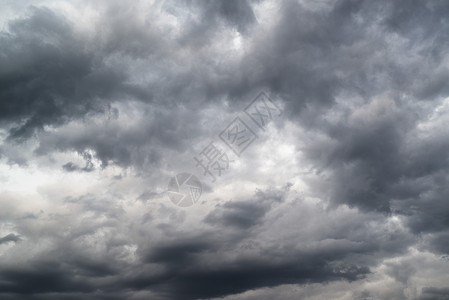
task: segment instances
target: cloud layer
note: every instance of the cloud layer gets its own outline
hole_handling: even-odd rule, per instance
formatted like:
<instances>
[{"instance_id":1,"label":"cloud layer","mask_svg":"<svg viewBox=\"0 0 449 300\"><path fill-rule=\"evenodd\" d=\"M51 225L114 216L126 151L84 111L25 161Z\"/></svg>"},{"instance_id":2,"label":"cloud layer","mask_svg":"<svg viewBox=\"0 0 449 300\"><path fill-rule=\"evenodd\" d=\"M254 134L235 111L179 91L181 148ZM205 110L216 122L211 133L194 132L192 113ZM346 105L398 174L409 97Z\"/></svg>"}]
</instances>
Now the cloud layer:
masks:
<instances>
[{"instance_id":1,"label":"cloud layer","mask_svg":"<svg viewBox=\"0 0 449 300\"><path fill-rule=\"evenodd\" d=\"M131 3L81 0L71 3L66 1L4 2L0 14L0 297L4 299L344 299L447 299L448 295L449 258L449 151L448 26L449 4L444 1L209 1L139 1ZM237 115L252 125L243 110L262 89L283 108L283 114L264 129L257 129L257 140L238 157L217 136ZM188 208L175 207L166 194L169 179L181 171L196 174L204 186L199 202ZM213 183L192 159L212 141L228 153L231 160L229 169Z\"/></svg>"}]
</instances>

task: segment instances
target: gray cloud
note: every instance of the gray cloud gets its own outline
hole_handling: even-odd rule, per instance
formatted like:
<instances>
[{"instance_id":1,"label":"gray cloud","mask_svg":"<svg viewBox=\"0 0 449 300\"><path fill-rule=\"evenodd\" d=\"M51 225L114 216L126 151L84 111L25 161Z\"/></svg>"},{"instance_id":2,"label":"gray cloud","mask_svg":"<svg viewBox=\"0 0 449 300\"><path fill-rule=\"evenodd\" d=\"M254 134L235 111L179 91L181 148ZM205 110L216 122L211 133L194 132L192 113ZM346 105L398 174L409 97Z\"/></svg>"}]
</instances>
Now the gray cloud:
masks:
<instances>
[{"instance_id":1,"label":"gray cloud","mask_svg":"<svg viewBox=\"0 0 449 300\"><path fill-rule=\"evenodd\" d=\"M9 234L1 238L0 239L0 244L2 244L10 242L15 242L13 243L20 241L20 237L19 235L11 234L13 233Z\"/></svg>"},{"instance_id":2,"label":"gray cloud","mask_svg":"<svg viewBox=\"0 0 449 300\"><path fill-rule=\"evenodd\" d=\"M307 298L307 286L314 286L317 300L334 289L354 289L341 299L376 297L380 299L445 299L447 291L439 286L444 271L427 271L436 265L428 256L449 255L448 188L449 149L447 89L448 5L445 1L267 1L166 1L158 4L79 1L82 8L38 5L16 13L0 36L0 168L9 174L0 174L0 229L4 237L0 238L0 297L7 299L97 299L207 299L215 297L266 298L280 290L300 288L297 294ZM190 159L243 109L252 95L263 88L284 101L284 119L259 136L258 144L234 163L231 176L216 184L205 181L201 203L184 211L165 202L166 181L178 171L198 172ZM380 280L379 291L365 283ZM284 165L272 162L286 160Z\"/></svg>"},{"instance_id":3,"label":"gray cloud","mask_svg":"<svg viewBox=\"0 0 449 300\"><path fill-rule=\"evenodd\" d=\"M258 190L253 200L226 202L223 206L219 206L207 215L204 222L215 225L226 227L235 227L240 230L244 230L257 225L263 222L263 218L270 209L273 204L283 201L284 193L286 191L277 191L277 190L265 192ZM288 184L285 189L287 192L290 185L292 184Z\"/></svg>"},{"instance_id":4,"label":"gray cloud","mask_svg":"<svg viewBox=\"0 0 449 300\"><path fill-rule=\"evenodd\" d=\"M1 61L2 68L1 83L1 117L3 121L11 121L16 122L16 126L10 130L10 138L30 137L36 129L41 129L46 125L59 125L69 118L82 116L91 111L100 111L105 108L101 102L95 101L95 97L108 95L111 88L118 82L113 73L106 73L99 70L92 70L94 58L83 50L67 22L49 10L36 8L30 18L18 20L10 23L10 33L2 34Z\"/></svg>"},{"instance_id":5,"label":"gray cloud","mask_svg":"<svg viewBox=\"0 0 449 300\"><path fill-rule=\"evenodd\" d=\"M436 300L445 299L449 296L449 292L448 288L441 288L429 287L425 287L427 288L423 288L423 294L420 299L434 299Z\"/></svg>"}]
</instances>

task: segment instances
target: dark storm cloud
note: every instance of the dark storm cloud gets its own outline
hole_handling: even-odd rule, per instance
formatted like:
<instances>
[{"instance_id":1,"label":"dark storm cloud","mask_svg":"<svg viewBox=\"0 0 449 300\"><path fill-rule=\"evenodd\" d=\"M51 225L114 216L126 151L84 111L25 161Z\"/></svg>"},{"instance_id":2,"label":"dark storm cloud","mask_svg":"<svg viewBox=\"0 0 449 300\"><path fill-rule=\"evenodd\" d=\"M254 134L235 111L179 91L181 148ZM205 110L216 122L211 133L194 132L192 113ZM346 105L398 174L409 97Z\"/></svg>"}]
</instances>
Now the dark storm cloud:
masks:
<instances>
[{"instance_id":1,"label":"dark storm cloud","mask_svg":"<svg viewBox=\"0 0 449 300\"><path fill-rule=\"evenodd\" d=\"M321 253L303 253L294 249L285 249L279 253L275 248L271 249L258 248L259 253L246 256L244 255L230 261L223 260L228 254L226 248L235 244L236 241L229 240L221 234L222 238L218 239L214 236L210 242L204 242L204 236L184 241L175 241L170 245L155 248L148 257L147 262L153 264L157 263L169 268L162 274L146 278L142 276L129 280L126 286L138 289L149 289L166 294L169 299L195 299L217 297L234 294L261 287L270 287L284 284L299 283L324 282L335 280L358 280L369 273L369 268L365 266L359 266L338 262L348 254L347 249L340 251L331 248ZM240 249L233 249L235 255ZM274 262L271 257L278 257Z\"/></svg>"},{"instance_id":2,"label":"dark storm cloud","mask_svg":"<svg viewBox=\"0 0 449 300\"><path fill-rule=\"evenodd\" d=\"M339 125L329 128L329 136L336 141L335 145L310 145L308 150L312 159L318 157L323 165L323 169L329 168L335 172L335 180L330 187L332 200L335 203L345 203L363 208L390 212L390 205L391 195L387 194L394 185L395 181L403 176L403 171L400 166L406 161L401 151L409 121L407 115L386 112L383 117L380 113L375 122L367 122L361 121L354 124L349 124L342 120Z\"/></svg>"},{"instance_id":3,"label":"dark storm cloud","mask_svg":"<svg viewBox=\"0 0 449 300\"><path fill-rule=\"evenodd\" d=\"M229 201L218 207L207 215L205 219L206 223L223 227L235 227L238 229L244 230L257 225L263 222L263 218L267 212L271 209L271 206L283 200L284 195L283 191L272 191L264 192L259 190L253 199L242 201ZM290 185L287 185L286 189L287 192Z\"/></svg>"},{"instance_id":4,"label":"dark storm cloud","mask_svg":"<svg viewBox=\"0 0 449 300\"><path fill-rule=\"evenodd\" d=\"M234 226L243 229L245 229L256 225L263 220L262 219L266 212L268 207L266 205L265 207L256 202L228 202L223 205L223 210L217 209L213 211L207 216L206 221L207 223L220 225L221 226Z\"/></svg>"},{"instance_id":5,"label":"dark storm cloud","mask_svg":"<svg viewBox=\"0 0 449 300\"><path fill-rule=\"evenodd\" d=\"M441 300L448 299L449 297L449 288L442 288L430 287L426 287L422 289L422 295L419 300Z\"/></svg>"},{"instance_id":6,"label":"dark storm cloud","mask_svg":"<svg viewBox=\"0 0 449 300\"><path fill-rule=\"evenodd\" d=\"M15 266L7 265L0 270L0 293L6 297L18 299L23 296L39 299L53 293L77 299L88 296L106 298L112 295L124 297L149 290L161 299L196 299L226 296L253 289L289 284L324 283L337 280L353 281L361 279L370 274L370 268L376 265L379 259L402 252L410 245L410 238L404 233L378 230L384 220L375 215L338 217L318 209L319 215L315 206L308 207L298 201L288 205L284 202L288 189L259 190L253 197L238 203L250 203L263 209L266 217L275 210L284 218L289 217L298 220L294 213L314 209L306 214L310 220L301 220L312 230L320 233L311 239L295 231L291 232L300 239L286 239L274 236L266 240L260 237L277 220L272 218L263 224L259 217L254 218L252 227L242 226L221 227L219 222L195 232L186 231L184 226L158 226L159 232L143 234L156 219L152 218L137 230L138 219L127 219L119 205L106 200L101 201L90 195L65 200L66 205L70 205L72 211L90 212L77 218L76 213L65 222L59 222L57 227L47 231L46 237L57 237L55 247L30 260L26 264L20 263ZM120 246L138 243L137 261L128 263L121 260L122 255L118 250ZM323 231L317 218L322 219L337 217L335 225ZM219 216L227 216L229 208L222 206L213 211ZM136 228L135 232L127 237L129 226ZM157 243L152 236L163 236ZM105 230L110 230L109 234L97 235ZM31 234L22 228L26 236ZM294 228L304 226L298 223ZM68 232L61 238L61 232ZM236 210L245 205L237 205ZM94 250L105 247L102 251Z\"/></svg>"},{"instance_id":7,"label":"dark storm cloud","mask_svg":"<svg viewBox=\"0 0 449 300\"><path fill-rule=\"evenodd\" d=\"M195 11L199 14L198 20L192 20L185 24L186 27L178 42L183 46L188 46L197 49L206 46L217 32L220 26L229 26L230 29L235 29L242 34L246 34L251 28L256 21L257 23L250 1L229 0L231 1L187 1L185 4L187 9ZM178 6L179 2L174 5Z\"/></svg>"},{"instance_id":8,"label":"dark storm cloud","mask_svg":"<svg viewBox=\"0 0 449 300\"><path fill-rule=\"evenodd\" d=\"M248 68L254 63L260 63L264 70L258 80L286 98L291 119L300 123L311 130L324 134L331 142L309 142L304 151L314 163L316 170L328 178L327 184L318 183L314 189L328 192L325 197L335 204L346 204L363 209L412 215L408 222L414 232L419 232L447 230L446 213L448 205L441 199L447 199L445 179L448 175L449 144L446 133L440 129L432 134L435 138L431 139L417 136L418 123L426 121L432 112L419 106L421 101L436 101L448 96L446 80L447 70L443 63L448 44L447 2L441 1L434 2L412 1L408 2L339 1L327 10L318 12L305 10L297 2L287 1L281 5L283 17L264 41L264 45L251 53L252 59L244 62ZM364 110L370 118L351 119L351 113L358 109ZM341 112L341 117L334 121L321 117L334 110ZM378 97L391 99L383 109L376 108ZM351 105L353 97L360 100L351 108L343 108L345 104Z\"/></svg>"},{"instance_id":9,"label":"dark storm cloud","mask_svg":"<svg viewBox=\"0 0 449 300\"><path fill-rule=\"evenodd\" d=\"M11 234L13 233L9 234L1 238L0 239L0 244L2 244L10 242L15 242L13 243L20 241L20 237L19 235Z\"/></svg>"},{"instance_id":10,"label":"dark storm cloud","mask_svg":"<svg viewBox=\"0 0 449 300\"><path fill-rule=\"evenodd\" d=\"M116 271L109 264L86 258L88 257L69 259L65 259L43 258L39 261L31 261L26 266L4 267L0 273L1 282L0 287L0 294L2 298L11 299L46 299L53 298L76 299L85 298L87 294L94 295L98 287L91 280L97 278L103 278L116 274ZM107 290L99 299L106 297L109 299L114 299L114 295L107 295ZM96 296L92 296L94 300Z\"/></svg>"},{"instance_id":11,"label":"dark storm cloud","mask_svg":"<svg viewBox=\"0 0 449 300\"><path fill-rule=\"evenodd\" d=\"M183 152L191 146L192 136L196 134L201 130L195 112L188 110L177 111L166 108L151 108L138 106L135 113L139 113L139 119L129 119L125 116L119 116L108 119L104 118L99 121L85 122L78 126L62 128L59 132L43 132L38 135L41 144L35 150L36 155L44 155L56 151L75 151L85 160L84 165L80 166L68 162L62 167L67 171L92 171L92 163L95 159L99 160L101 167L107 167L110 163L123 167L133 166L142 169L149 166L158 166L164 152L171 150Z\"/></svg>"},{"instance_id":12,"label":"dark storm cloud","mask_svg":"<svg viewBox=\"0 0 449 300\"><path fill-rule=\"evenodd\" d=\"M181 66L175 52L166 49L177 47L176 42L164 40L165 32L154 27L146 28L133 20L132 14L123 14L122 5L112 3L100 25L106 29L96 32L97 38L90 42L73 31L74 24L46 8L33 8L29 17L9 22L9 32L2 34L0 88L0 119L5 128L9 128L9 139L22 141L34 135L40 144L35 153L41 155L55 151L77 151L81 156L88 150L93 150L92 157L100 160L103 167L112 162L122 166L141 166L144 160L157 164L163 150L145 146L155 142L164 147L186 149L182 143L201 129L195 114L199 103L212 100L224 91L212 91L218 83L210 80L209 73L217 72L203 61L197 66ZM148 121L142 120L142 128L133 128L132 132L123 132L123 128L110 128L106 122L88 126L101 126L96 134L85 128L75 136L62 136L53 130L50 134L45 127L58 128L72 121L82 121L96 114L116 119L120 116L119 109L110 107L113 102L127 103L130 99L147 103L153 101L158 102L152 107L142 107L142 112L148 115ZM254 18L249 6L243 2L223 3L217 6L211 3L207 8L195 3L196 9L208 11L205 16L214 15L220 18L228 18L241 27ZM129 66L134 64L136 59L146 59L152 72L158 77L167 79L136 85L127 84L132 76L119 63L115 65L108 63L117 59L130 60ZM73 162L67 162L63 168L68 171L89 170L86 166L78 166ZM181 111L180 105L184 105L185 99L189 99L190 105L187 111ZM191 90L192 85L199 86L199 91ZM174 66L170 69L164 62ZM115 134L117 129L124 134ZM218 28L211 28L215 33ZM193 60L202 59L194 56Z\"/></svg>"},{"instance_id":13,"label":"dark storm cloud","mask_svg":"<svg viewBox=\"0 0 449 300\"><path fill-rule=\"evenodd\" d=\"M410 199L405 200L401 205L402 212L406 215L412 215L408 220L408 224L412 230L417 233L430 232L439 232L447 230L449 226L449 208L447 202L449 198L449 191L448 186L437 181L442 179L431 178L429 179L434 186L432 187L424 187L420 192L420 194L415 195Z\"/></svg>"},{"instance_id":14,"label":"dark storm cloud","mask_svg":"<svg viewBox=\"0 0 449 300\"><path fill-rule=\"evenodd\" d=\"M308 105L317 106L328 106L333 104L336 94L346 85L350 83L354 86L355 80L362 77L355 73L359 60L355 57L347 57L351 45L364 37L363 32L367 29L359 25L357 31L354 23L353 10L356 12L361 5L357 5L347 11L343 10L344 3L338 2L334 9L327 13L306 11L298 2L286 1L281 4L282 17L272 30L253 47L252 51L243 61L243 71L246 77L254 80L248 84L267 86L273 91L281 94L294 110L292 112L298 113ZM353 50L360 51L359 55L364 56L364 48ZM256 76L252 75L255 70L260 70ZM369 22L363 18L363 22ZM301 116L303 120L307 116Z\"/></svg>"},{"instance_id":15,"label":"dark storm cloud","mask_svg":"<svg viewBox=\"0 0 449 300\"><path fill-rule=\"evenodd\" d=\"M49 239L52 248L22 264L0 267L0 294L6 298L82 298L97 292L100 298L120 298L150 291L165 299L194 299L226 296L255 289L285 284L324 283L340 279L352 281L364 278L384 259L404 254L416 241L412 235L426 235L422 247L433 252L447 254L449 242L448 200L449 138L446 128L440 126L427 136L420 134L419 124L427 122L441 99L448 96L448 69L445 64L449 40L448 3L444 1L365 1L341 0L319 9L312 9L296 1L282 1L279 6L279 19L256 19L254 6L264 1L188 1L180 4L181 13L172 2L166 1L162 8L180 22L179 33L153 25L151 13L142 23L128 4L107 3L90 40L76 33L74 24L47 8L33 8L28 17L19 16L0 37L0 125L9 130L7 144L34 137L38 143L33 153L39 157L57 152L77 151L86 164L69 161L57 166L68 172L94 171L93 161L98 160L103 169L109 166L146 168L158 176L170 159L170 151L184 152L204 128L197 111L218 109L212 105L223 97L230 101L230 111L239 108L246 96L263 87L286 100L286 116L312 136L299 151L318 179L308 181L313 195L330 204L325 212L311 209L297 199L292 203L285 203L285 190L263 190L248 199L224 200L201 219L203 228L194 233L183 231L186 212L162 206L135 219L120 203L129 195L108 195L106 200L94 194L63 197L61 207L69 206L73 215L55 214L30 220L15 220L21 240ZM247 44L241 58L216 50L229 45L231 41L216 41L225 31L238 32ZM405 285L417 271L410 263L387 264L386 274ZM446 289L424 288L422 299L445 298ZM393 214L399 215L407 228L390 230L386 220ZM135 197L153 205L161 193L149 190ZM125 262L119 249L136 247L136 262ZM2 246L20 245L18 235L10 234L0 239ZM346 217L337 217L345 205L355 209ZM41 231L34 231L33 222L45 222ZM283 219L289 219L288 224L276 225ZM269 28L260 27L273 21Z\"/></svg>"},{"instance_id":16,"label":"dark storm cloud","mask_svg":"<svg viewBox=\"0 0 449 300\"><path fill-rule=\"evenodd\" d=\"M43 214L32 220L15 221L16 227L26 238L24 245L26 252L33 252L37 246L48 243L52 246L25 260L21 259L15 262L6 260L1 260L0 283L0 297L7 299L41 299L55 298L76 299L85 298L87 293L93 294L103 285L96 282L105 278L116 276L119 272L123 265L118 262L109 264L117 254L113 250L126 244L122 235L118 232L106 241L95 235L95 233L109 228L119 228L119 218L123 216L123 212L117 202L86 195L81 197L65 199L64 205L69 206L74 215L62 214ZM89 240L96 244L106 242L105 248L107 253L96 253L89 244ZM41 222L46 223L47 228L42 232L34 232ZM101 296L113 299L114 295L110 296Z\"/></svg>"},{"instance_id":17,"label":"dark storm cloud","mask_svg":"<svg viewBox=\"0 0 449 300\"><path fill-rule=\"evenodd\" d=\"M231 25L236 27L238 31L244 34L248 29L256 20L255 16L253 12L252 7L249 1L229 0L231 1L218 1L216 2L212 1L201 3L204 7L204 16L210 16L214 17L218 15L223 18ZM210 22L206 21L205 25Z\"/></svg>"},{"instance_id":18,"label":"dark storm cloud","mask_svg":"<svg viewBox=\"0 0 449 300\"><path fill-rule=\"evenodd\" d=\"M263 287L269 287L284 284L293 283L297 284L302 283L323 282L342 279L351 280L360 279L369 272L367 267L347 266L333 267L329 265L325 258L301 256L300 258L290 256L284 252L284 257L281 261L271 262L265 259L251 258L241 259L227 263L226 265L207 267L200 265L197 266L193 265L191 270L178 270L163 279L162 284L155 284L153 288L158 289L168 294L169 299L196 299L218 297L242 292L248 290ZM152 287L151 284L146 287Z\"/></svg>"},{"instance_id":19,"label":"dark storm cloud","mask_svg":"<svg viewBox=\"0 0 449 300\"><path fill-rule=\"evenodd\" d=\"M286 284L298 284L339 280L358 280L370 273L370 267L377 264L377 259L405 251L412 241L406 234L399 232L365 234L371 231L369 222L356 230L350 224L358 224L358 220L346 219L324 234L322 241L319 235L314 237L317 241L310 244L304 239L298 244L280 238L273 243L260 241L256 232L264 232L262 218L274 209L278 210L289 189L276 190L271 189L264 191L259 191L250 199L238 201L234 205L230 202L218 207L206 217L205 222L214 226L210 230L195 234L182 231L173 232L171 228L163 234L170 237L156 246L143 250L141 256L149 269L164 266L159 274L143 275L127 280L126 286L138 289L146 289L158 291L169 299L199 299L225 296L263 287L270 287ZM296 207L284 206L284 213L304 209L298 203ZM317 214L312 214L310 218L316 218ZM231 219L236 221L231 224Z\"/></svg>"},{"instance_id":20,"label":"dark storm cloud","mask_svg":"<svg viewBox=\"0 0 449 300\"><path fill-rule=\"evenodd\" d=\"M59 264L49 263L39 263L39 264L27 267L23 269L16 268L4 269L0 272L0 277L2 281L0 285L0 294L14 293L21 294L36 294L50 292L75 291L87 291L89 289L85 282L79 281L70 276Z\"/></svg>"},{"instance_id":21,"label":"dark storm cloud","mask_svg":"<svg viewBox=\"0 0 449 300\"><path fill-rule=\"evenodd\" d=\"M72 24L62 17L45 8L32 8L30 17L9 22L9 32L3 33L0 38L0 117L1 123L12 122L16 126L10 130L9 138L22 140L32 136L37 129L41 130L46 126L58 126L74 118L81 118L87 114L107 111L110 98L126 94L129 87L124 83L125 75L106 66L103 61L103 57L99 57L87 47L84 41L77 37L72 28Z\"/></svg>"},{"instance_id":22,"label":"dark storm cloud","mask_svg":"<svg viewBox=\"0 0 449 300\"><path fill-rule=\"evenodd\" d=\"M72 162L68 162L62 166L63 169L68 172L81 171L85 171L90 172L88 171L93 171L92 163L87 162L85 167L81 167L77 165Z\"/></svg>"},{"instance_id":23,"label":"dark storm cloud","mask_svg":"<svg viewBox=\"0 0 449 300\"><path fill-rule=\"evenodd\" d=\"M449 91L446 84L448 76L448 68L442 64L442 60L449 45L448 40L448 26L446 21L449 10L449 4L445 1L402 1L385 4L386 17L383 22L388 29L399 34L406 39L410 48L419 47L421 51L422 58L428 57L433 69L422 69L418 66L412 66L412 69L417 71L417 73L409 73L401 72L403 81L401 88L405 89L412 88L407 92L419 99L433 100L449 94ZM403 68L405 72L408 69Z\"/></svg>"}]
</instances>

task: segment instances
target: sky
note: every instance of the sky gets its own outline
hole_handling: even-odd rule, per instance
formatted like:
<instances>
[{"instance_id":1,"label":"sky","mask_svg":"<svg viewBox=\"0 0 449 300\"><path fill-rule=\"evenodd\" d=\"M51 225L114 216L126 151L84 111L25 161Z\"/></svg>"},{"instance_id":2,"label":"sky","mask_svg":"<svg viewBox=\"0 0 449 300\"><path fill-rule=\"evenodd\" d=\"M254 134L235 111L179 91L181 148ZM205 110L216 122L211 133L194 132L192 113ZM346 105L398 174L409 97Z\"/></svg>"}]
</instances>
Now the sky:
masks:
<instances>
[{"instance_id":1,"label":"sky","mask_svg":"<svg viewBox=\"0 0 449 300\"><path fill-rule=\"evenodd\" d=\"M214 1L184 0L174 1L4 0L0 2L0 299L193 299L256 300L325 299L354 300L411 299L420 300L449 299L449 1L439 0L364 0L239 0Z\"/></svg>"}]
</instances>

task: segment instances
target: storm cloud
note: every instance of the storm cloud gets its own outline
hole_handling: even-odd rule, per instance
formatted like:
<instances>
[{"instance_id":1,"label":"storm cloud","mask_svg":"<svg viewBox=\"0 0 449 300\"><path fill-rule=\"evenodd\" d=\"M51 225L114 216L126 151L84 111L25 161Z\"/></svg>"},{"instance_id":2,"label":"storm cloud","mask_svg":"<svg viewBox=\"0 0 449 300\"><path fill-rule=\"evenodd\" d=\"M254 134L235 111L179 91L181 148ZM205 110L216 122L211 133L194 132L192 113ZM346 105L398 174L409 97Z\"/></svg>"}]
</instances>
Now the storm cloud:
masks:
<instances>
[{"instance_id":1,"label":"storm cloud","mask_svg":"<svg viewBox=\"0 0 449 300\"><path fill-rule=\"evenodd\" d=\"M411 299L448 299L449 270L449 84L448 53L449 45L449 4L445 1L373 1L351 0L326 1L260 0L236 1L139 1L133 2L80 0L76 1L6 1L0 5L0 291L1 299ZM249 129L255 139L237 156L220 134L238 117ZM283 112L274 118L266 105L257 116L273 121L260 127L246 110L261 90ZM194 174L202 186L188 186L189 190L171 191L168 182L178 173ZM197 157L215 154L229 165L219 172L215 164L203 169ZM170 201L174 193L195 199L193 206L180 207ZM205 151L213 145L218 152Z\"/></svg>"}]
</instances>

